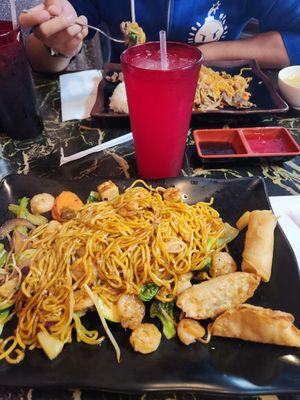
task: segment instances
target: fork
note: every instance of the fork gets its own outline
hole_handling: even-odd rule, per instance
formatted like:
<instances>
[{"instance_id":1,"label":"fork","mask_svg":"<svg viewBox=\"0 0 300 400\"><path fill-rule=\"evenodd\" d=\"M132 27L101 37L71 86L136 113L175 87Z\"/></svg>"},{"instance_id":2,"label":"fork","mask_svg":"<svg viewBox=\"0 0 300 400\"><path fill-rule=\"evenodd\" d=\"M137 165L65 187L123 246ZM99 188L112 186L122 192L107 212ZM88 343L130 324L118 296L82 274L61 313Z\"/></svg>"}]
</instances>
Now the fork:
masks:
<instances>
[{"instance_id":1,"label":"fork","mask_svg":"<svg viewBox=\"0 0 300 400\"><path fill-rule=\"evenodd\" d=\"M78 21L77 21L73 24L76 24L82 27L86 27L90 29L94 30L98 32L109 39L109 40L113 41L117 43L125 43L125 40L117 39L112 37L105 32L98 28L94 26L87 24L82 23ZM32 11L25 9L21 11L23 12L22 13L28 14ZM54 18L56 17L51 17L51 19Z\"/></svg>"}]
</instances>

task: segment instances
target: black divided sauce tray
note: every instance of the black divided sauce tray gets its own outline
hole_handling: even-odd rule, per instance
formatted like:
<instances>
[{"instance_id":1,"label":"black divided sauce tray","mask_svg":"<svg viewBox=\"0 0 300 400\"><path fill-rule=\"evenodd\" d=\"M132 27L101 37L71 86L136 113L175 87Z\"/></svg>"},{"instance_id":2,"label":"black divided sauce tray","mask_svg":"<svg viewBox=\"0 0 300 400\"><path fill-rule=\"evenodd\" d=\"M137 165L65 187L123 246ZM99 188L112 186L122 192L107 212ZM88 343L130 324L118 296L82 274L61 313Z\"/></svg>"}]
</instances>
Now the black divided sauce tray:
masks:
<instances>
[{"instance_id":1,"label":"black divided sauce tray","mask_svg":"<svg viewBox=\"0 0 300 400\"><path fill-rule=\"evenodd\" d=\"M74 343L66 345L61 355L53 361L49 361L41 350L28 351L24 360L20 365L12 366L1 360L0 367L0 386L7 387L87 388L118 392L139 393L146 391L170 391L183 390L236 395L251 395L267 393L277 393L300 392L300 349L246 342L214 337L209 345L199 343L187 347L181 344L176 338L170 341L163 339L159 349L150 355L144 356L133 352L128 341L129 333L112 324L111 328L121 348L122 360L120 364L116 362L114 351L107 339L100 347ZM270 208L263 180L259 178L249 178L225 181L221 180L177 178L153 182L153 185L176 186L186 195L188 204L208 200L214 196L214 206L225 220L233 224L245 210L266 209ZM250 303L292 313L295 317L296 326L300 326L300 291L298 266L294 255L283 233L277 227L275 235L275 247L273 268L271 281L267 284L261 283ZM37 193L46 192L56 195L63 190L73 190L85 201L90 190L94 189L103 179L92 178L84 181L51 180L33 176L11 175L3 180L0 190L0 224L8 218L7 205L23 196L30 197ZM233 257L240 263L244 240L243 233L229 246ZM84 318L86 326L101 329L96 314L91 312ZM123 191L131 182L130 180L114 180Z\"/></svg>"}]
</instances>

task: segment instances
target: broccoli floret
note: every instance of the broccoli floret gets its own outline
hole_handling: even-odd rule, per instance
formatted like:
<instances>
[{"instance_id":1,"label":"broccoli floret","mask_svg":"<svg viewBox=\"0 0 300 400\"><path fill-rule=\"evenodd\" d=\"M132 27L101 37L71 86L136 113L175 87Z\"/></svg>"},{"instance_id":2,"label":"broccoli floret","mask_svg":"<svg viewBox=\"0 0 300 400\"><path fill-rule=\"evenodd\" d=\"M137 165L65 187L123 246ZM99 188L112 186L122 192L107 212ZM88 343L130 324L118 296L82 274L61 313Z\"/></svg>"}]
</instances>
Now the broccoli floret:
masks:
<instances>
[{"instance_id":1,"label":"broccoli floret","mask_svg":"<svg viewBox=\"0 0 300 400\"><path fill-rule=\"evenodd\" d=\"M155 317L159 318L163 326L163 332L166 338L170 339L176 336L176 331L173 312L174 304L173 302L168 302L164 303L157 300L154 300L151 305L150 310L150 316L151 318L155 318Z\"/></svg>"},{"instance_id":2,"label":"broccoli floret","mask_svg":"<svg viewBox=\"0 0 300 400\"><path fill-rule=\"evenodd\" d=\"M152 283L148 283L150 284L145 284L141 289L139 296L139 297L143 302L147 302L151 300L155 297L158 292L159 288L156 284Z\"/></svg>"}]
</instances>

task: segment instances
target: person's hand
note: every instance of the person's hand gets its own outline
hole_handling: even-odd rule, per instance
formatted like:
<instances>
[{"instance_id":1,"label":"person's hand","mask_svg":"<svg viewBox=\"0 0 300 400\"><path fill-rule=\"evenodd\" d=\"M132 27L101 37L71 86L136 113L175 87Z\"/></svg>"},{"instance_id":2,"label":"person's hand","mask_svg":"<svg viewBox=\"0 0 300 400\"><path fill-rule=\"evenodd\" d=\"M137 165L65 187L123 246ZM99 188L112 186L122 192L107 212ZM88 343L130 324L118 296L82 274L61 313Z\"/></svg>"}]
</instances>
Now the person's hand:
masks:
<instances>
[{"instance_id":1,"label":"person's hand","mask_svg":"<svg viewBox=\"0 0 300 400\"><path fill-rule=\"evenodd\" d=\"M77 54L81 49L83 39L88 35L88 28L80 26L74 23L77 21L81 23L87 24L87 20L85 16L78 17L72 5L66 0L45 0L44 4L40 4L30 9L28 13L22 13L19 18L20 26L23 28L32 28L34 36L42 42L46 47L51 48L60 53L66 56L71 57Z\"/></svg>"}]
</instances>

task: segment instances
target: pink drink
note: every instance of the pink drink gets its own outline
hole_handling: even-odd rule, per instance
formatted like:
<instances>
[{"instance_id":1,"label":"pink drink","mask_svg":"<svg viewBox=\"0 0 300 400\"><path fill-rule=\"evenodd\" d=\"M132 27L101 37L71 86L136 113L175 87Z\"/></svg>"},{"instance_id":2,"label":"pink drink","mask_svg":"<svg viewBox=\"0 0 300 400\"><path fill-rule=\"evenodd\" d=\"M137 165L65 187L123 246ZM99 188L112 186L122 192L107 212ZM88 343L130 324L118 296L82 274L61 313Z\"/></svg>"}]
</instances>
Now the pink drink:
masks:
<instances>
[{"instance_id":1,"label":"pink drink","mask_svg":"<svg viewBox=\"0 0 300 400\"><path fill-rule=\"evenodd\" d=\"M167 43L169 65L167 70L161 70L159 42L148 42L148 43L129 48L121 56L122 67L124 75L129 108L131 127L133 132L138 170L141 177L147 179L174 177L178 175L181 168L195 93L202 57L200 50L187 44L172 42Z\"/></svg>"},{"instance_id":2,"label":"pink drink","mask_svg":"<svg viewBox=\"0 0 300 400\"><path fill-rule=\"evenodd\" d=\"M23 140L33 138L41 134L43 129L43 123L39 111L29 65L25 52L19 28L13 31L11 22L0 21L0 126L11 138Z\"/></svg>"}]
</instances>

